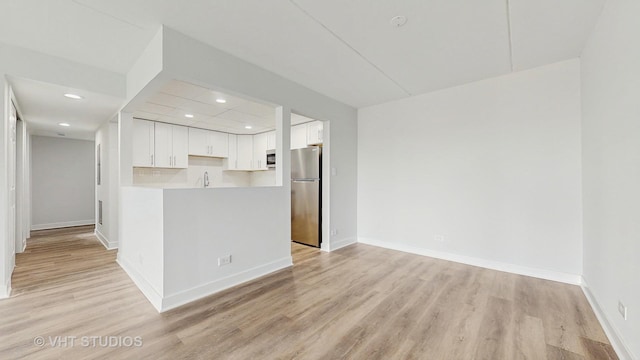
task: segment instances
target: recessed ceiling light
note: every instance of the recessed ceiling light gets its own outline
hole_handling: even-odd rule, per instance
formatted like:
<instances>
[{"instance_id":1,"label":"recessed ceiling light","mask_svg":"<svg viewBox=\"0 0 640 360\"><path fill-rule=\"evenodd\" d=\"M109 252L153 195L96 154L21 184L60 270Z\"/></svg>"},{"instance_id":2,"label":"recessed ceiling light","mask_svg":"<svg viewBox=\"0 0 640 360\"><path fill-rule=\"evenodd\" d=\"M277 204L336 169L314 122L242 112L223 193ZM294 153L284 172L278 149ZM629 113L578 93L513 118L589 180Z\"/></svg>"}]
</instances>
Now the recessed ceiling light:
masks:
<instances>
[{"instance_id":1,"label":"recessed ceiling light","mask_svg":"<svg viewBox=\"0 0 640 360\"><path fill-rule=\"evenodd\" d=\"M252 126L251 125L247 125L246 124L245 129L252 129Z\"/></svg>"},{"instance_id":2,"label":"recessed ceiling light","mask_svg":"<svg viewBox=\"0 0 640 360\"><path fill-rule=\"evenodd\" d=\"M184 116L187 118L192 118L195 116L192 114L185 114Z\"/></svg>"},{"instance_id":3,"label":"recessed ceiling light","mask_svg":"<svg viewBox=\"0 0 640 360\"><path fill-rule=\"evenodd\" d=\"M226 103L226 100L221 98L217 98L216 101L217 103L221 103L222 104Z\"/></svg>"},{"instance_id":4,"label":"recessed ceiling light","mask_svg":"<svg viewBox=\"0 0 640 360\"><path fill-rule=\"evenodd\" d=\"M68 123L62 122L57 125L65 127L70 127L70 124Z\"/></svg>"},{"instance_id":5,"label":"recessed ceiling light","mask_svg":"<svg viewBox=\"0 0 640 360\"><path fill-rule=\"evenodd\" d=\"M80 100L84 98L83 97L79 95L70 93L67 93L63 95L65 96L65 97L76 100Z\"/></svg>"},{"instance_id":6,"label":"recessed ceiling light","mask_svg":"<svg viewBox=\"0 0 640 360\"><path fill-rule=\"evenodd\" d=\"M408 20L406 16L399 15L392 18L390 22L392 26L396 27L400 27L404 26L407 22L407 20Z\"/></svg>"}]
</instances>

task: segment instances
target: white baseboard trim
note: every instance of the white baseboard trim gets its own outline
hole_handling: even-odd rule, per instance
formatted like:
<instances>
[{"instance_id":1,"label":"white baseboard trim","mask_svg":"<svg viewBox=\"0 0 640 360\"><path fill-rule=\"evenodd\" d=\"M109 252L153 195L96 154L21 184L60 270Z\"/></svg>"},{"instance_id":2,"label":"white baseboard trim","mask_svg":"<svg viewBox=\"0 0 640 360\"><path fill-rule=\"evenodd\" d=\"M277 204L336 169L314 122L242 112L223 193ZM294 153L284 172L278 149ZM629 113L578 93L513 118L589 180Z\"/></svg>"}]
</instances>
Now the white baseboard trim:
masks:
<instances>
[{"instance_id":1,"label":"white baseboard trim","mask_svg":"<svg viewBox=\"0 0 640 360\"><path fill-rule=\"evenodd\" d=\"M609 321L589 287L585 279L583 277L581 287L597 318L616 353L621 360L635 360L631 353L627 348L618 331Z\"/></svg>"},{"instance_id":2,"label":"white baseboard trim","mask_svg":"<svg viewBox=\"0 0 640 360\"><path fill-rule=\"evenodd\" d=\"M490 269L538 278L576 285L580 285L582 280L581 275L559 272L543 269L532 268L524 266L496 261L433 250L407 245L388 242L370 238L359 237L357 242L365 244L394 250L426 256Z\"/></svg>"},{"instance_id":3,"label":"white baseboard trim","mask_svg":"<svg viewBox=\"0 0 640 360\"><path fill-rule=\"evenodd\" d=\"M118 242L113 242L109 241L107 237L106 237L96 228L94 232L95 235L102 244L107 250L111 250L119 248L118 247Z\"/></svg>"},{"instance_id":4,"label":"white baseboard trim","mask_svg":"<svg viewBox=\"0 0 640 360\"><path fill-rule=\"evenodd\" d=\"M0 299L2 299L9 298L11 293L11 279L9 278L0 288Z\"/></svg>"},{"instance_id":5,"label":"white baseboard trim","mask_svg":"<svg viewBox=\"0 0 640 360\"><path fill-rule=\"evenodd\" d=\"M158 312L160 312L162 308L162 297L159 293L149 281L128 261L124 258L118 254L116 261L119 265L127 274L149 301Z\"/></svg>"},{"instance_id":6,"label":"white baseboard trim","mask_svg":"<svg viewBox=\"0 0 640 360\"><path fill-rule=\"evenodd\" d=\"M31 226L31 231L61 228L78 226L91 225L95 225L95 219L91 219L89 220L83 220L64 222L51 223L41 224L35 224Z\"/></svg>"},{"instance_id":7,"label":"white baseboard trim","mask_svg":"<svg viewBox=\"0 0 640 360\"><path fill-rule=\"evenodd\" d=\"M351 238L340 239L342 240L333 241L330 243L329 252L334 251L347 246L354 244L358 242L358 239L354 237L349 237Z\"/></svg>"},{"instance_id":8,"label":"white baseboard trim","mask_svg":"<svg viewBox=\"0 0 640 360\"><path fill-rule=\"evenodd\" d=\"M202 298L224 290L240 284L285 268L292 266L292 257L289 256L284 258L262 265L249 269L233 275L198 286L194 288L170 295L163 298L160 313Z\"/></svg>"}]
</instances>

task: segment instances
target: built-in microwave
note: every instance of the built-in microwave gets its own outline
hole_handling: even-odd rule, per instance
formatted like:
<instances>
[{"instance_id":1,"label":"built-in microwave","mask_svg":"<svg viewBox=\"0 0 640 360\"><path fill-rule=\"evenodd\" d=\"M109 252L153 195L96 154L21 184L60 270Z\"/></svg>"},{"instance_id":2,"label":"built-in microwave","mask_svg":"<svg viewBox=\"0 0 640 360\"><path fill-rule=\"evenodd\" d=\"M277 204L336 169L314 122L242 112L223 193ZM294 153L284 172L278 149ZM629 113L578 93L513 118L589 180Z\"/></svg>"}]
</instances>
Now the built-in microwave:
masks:
<instances>
[{"instance_id":1,"label":"built-in microwave","mask_svg":"<svg viewBox=\"0 0 640 360\"><path fill-rule=\"evenodd\" d=\"M267 150L266 153L266 162L267 168L275 168L276 166L276 154L275 150Z\"/></svg>"}]
</instances>

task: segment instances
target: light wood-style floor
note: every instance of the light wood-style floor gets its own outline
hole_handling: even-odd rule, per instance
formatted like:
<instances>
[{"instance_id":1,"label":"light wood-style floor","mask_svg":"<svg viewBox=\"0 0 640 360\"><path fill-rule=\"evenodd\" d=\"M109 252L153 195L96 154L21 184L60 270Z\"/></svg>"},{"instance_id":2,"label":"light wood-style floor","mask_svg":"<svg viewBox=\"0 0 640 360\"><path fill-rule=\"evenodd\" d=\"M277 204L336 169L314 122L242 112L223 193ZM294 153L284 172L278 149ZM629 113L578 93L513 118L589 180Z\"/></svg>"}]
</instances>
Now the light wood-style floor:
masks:
<instances>
[{"instance_id":1,"label":"light wood-style floor","mask_svg":"<svg viewBox=\"0 0 640 360\"><path fill-rule=\"evenodd\" d=\"M30 239L26 252L18 255L13 281L13 298L0 301L0 359L88 359L97 358L120 359L506 359L611 359L617 358L579 287L500 272L358 244L330 253L292 244L295 266L159 315L115 262L116 251L106 251L91 234L92 228L81 227L72 229L38 232ZM119 338L141 336L143 346L86 346L81 337L109 337ZM54 343L57 337L77 337L73 344ZM33 343L38 335L46 341L42 347Z\"/></svg>"}]
</instances>

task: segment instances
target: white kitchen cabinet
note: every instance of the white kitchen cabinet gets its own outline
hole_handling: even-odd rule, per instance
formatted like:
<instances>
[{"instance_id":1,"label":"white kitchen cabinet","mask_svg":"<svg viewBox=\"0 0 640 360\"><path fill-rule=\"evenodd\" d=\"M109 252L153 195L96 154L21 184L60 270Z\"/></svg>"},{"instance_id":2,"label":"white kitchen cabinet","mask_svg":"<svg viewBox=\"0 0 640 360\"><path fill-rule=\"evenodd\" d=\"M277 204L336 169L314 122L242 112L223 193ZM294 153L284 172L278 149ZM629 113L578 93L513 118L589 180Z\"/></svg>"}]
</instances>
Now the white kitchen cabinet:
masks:
<instances>
[{"instance_id":1,"label":"white kitchen cabinet","mask_svg":"<svg viewBox=\"0 0 640 360\"><path fill-rule=\"evenodd\" d=\"M268 146L268 133L263 133L259 134L253 135L253 170L267 170L266 157L266 153Z\"/></svg>"},{"instance_id":2,"label":"white kitchen cabinet","mask_svg":"<svg viewBox=\"0 0 640 360\"><path fill-rule=\"evenodd\" d=\"M238 170L237 163L237 135L233 134L228 134L228 156L226 160L225 167L226 170Z\"/></svg>"},{"instance_id":3,"label":"white kitchen cabinet","mask_svg":"<svg viewBox=\"0 0 640 360\"><path fill-rule=\"evenodd\" d=\"M228 157L226 163L226 170L249 171L254 169L252 167L253 163L253 135L242 135L228 134Z\"/></svg>"},{"instance_id":4,"label":"white kitchen cabinet","mask_svg":"<svg viewBox=\"0 0 640 360\"><path fill-rule=\"evenodd\" d=\"M227 133L219 132L215 131L211 131L210 134L211 156L215 157L226 158L228 155L228 145L229 139L228 141L229 134Z\"/></svg>"},{"instance_id":5,"label":"white kitchen cabinet","mask_svg":"<svg viewBox=\"0 0 640 360\"><path fill-rule=\"evenodd\" d=\"M238 170L253 170L253 135L237 135L237 164Z\"/></svg>"},{"instance_id":6,"label":"white kitchen cabinet","mask_svg":"<svg viewBox=\"0 0 640 360\"><path fill-rule=\"evenodd\" d=\"M315 121L313 122L307 123L307 145L318 145L323 143L323 123L320 121Z\"/></svg>"},{"instance_id":7,"label":"white kitchen cabinet","mask_svg":"<svg viewBox=\"0 0 640 360\"><path fill-rule=\"evenodd\" d=\"M146 120L133 119L133 138L132 161L134 167L154 167L154 147L155 129L154 122Z\"/></svg>"},{"instance_id":8,"label":"white kitchen cabinet","mask_svg":"<svg viewBox=\"0 0 640 360\"><path fill-rule=\"evenodd\" d=\"M276 148L276 130L265 133L267 134L267 150L275 150Z\"/></svg>"},{"instance_id":9,"label":"white kitchen cabinet","mask_svg":"<svg viewBox=\"0 0 640 360\"><path fill-rule=\"evenodd\" d=\"M307 124L300 124L291 127L291 149L303 148L307 147Z\"/></svg>"},{"instance_id":10,"label":"white kitchen cabinet","mask_svg":"<svg viewBox=\"0 0 640 360\"><path fill-rule=\"evenodd\" d=\"M209 131L200 129L192 128L188 128L189 142L189 155L200 156L210 156Z\"/></svg>"},{"instance_id":11,"label":"white kitchen cabinet","mask_svg":"<svg viewBox=\"0 0 640 360\"><path fill-rule=\"evenodd\" d=\"M174 125L163 123L155 123L155 140L154 163L155 167L172 168L188 168L188 152L189 150L188 129L183 126Z\"/></svg>"},{"instance_id":12,"label":"white kitchen cabinet","mask_svg":"<svg viewBox=\"0 0 640 360\"><path fill-rule=\"evenodd\" d=\"M189 138L189 155L212 157L220 157L224 158L228 157L229 149L229 142L228 138L229 134L220 132L193 128L188 128Z\"/></svg>"}]
</instances>

